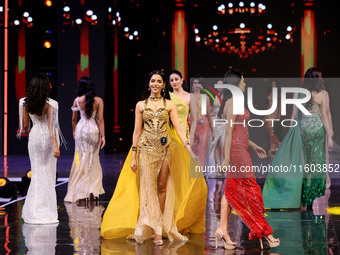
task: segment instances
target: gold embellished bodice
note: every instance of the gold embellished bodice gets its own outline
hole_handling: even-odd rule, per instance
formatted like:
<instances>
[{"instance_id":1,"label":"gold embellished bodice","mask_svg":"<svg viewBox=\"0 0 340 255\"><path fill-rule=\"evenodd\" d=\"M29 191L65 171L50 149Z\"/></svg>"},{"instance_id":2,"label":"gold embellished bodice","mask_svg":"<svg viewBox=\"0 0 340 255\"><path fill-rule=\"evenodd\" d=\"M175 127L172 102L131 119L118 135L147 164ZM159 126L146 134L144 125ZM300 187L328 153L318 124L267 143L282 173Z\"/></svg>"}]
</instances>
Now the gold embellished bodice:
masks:
<instances>
[{"instance_id":1,"label":"gold embellished bodice","mask_svg":"<svg viewBox=\"0 0 340 255\"><path fill-rule=\"evenodd\" d=\"M155 111L148 107L147 108L148 99L146 99L144 105L142 114L143 120L143 128L141 136L139 140L139 147L148 147L154 150L160 147L159 146L163 147L167 147L168 143L167 125L169 118L169 113L166 104L166 99L163 99L163 107L159 108Z\"/></svg>"},{"instance_id":2,"label":"gold embellished bodice","mask_svg":"<svg viewBox=\"0 0 340 255\"><path fill-rule=\"evenodd\" d=\"M188 123L189 107L185 101L181 98L172 93L170 93L171 100L174 102L177 108L179 120L183 131L186 135L187 139L189 135L189 127Z\"/></svg>"}]
</instances>

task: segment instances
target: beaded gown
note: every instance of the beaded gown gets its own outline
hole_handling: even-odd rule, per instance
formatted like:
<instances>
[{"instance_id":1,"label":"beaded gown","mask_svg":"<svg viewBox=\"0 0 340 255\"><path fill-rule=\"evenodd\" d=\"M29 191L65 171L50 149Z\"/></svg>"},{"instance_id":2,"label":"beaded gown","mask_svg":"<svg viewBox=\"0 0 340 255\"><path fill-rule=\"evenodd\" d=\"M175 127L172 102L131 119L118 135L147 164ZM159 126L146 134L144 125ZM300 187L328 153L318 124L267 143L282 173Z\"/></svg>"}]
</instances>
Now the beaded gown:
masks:
<instances>
[{"instance_id":1,"label":"beaded gown","mask_svg":"<svg viewBox=\"0 0 340 255\"><path fill-rule=\"evenodd\" d=\"M230 166L236 167L236 172L228 171L225 186L225 195L228 202L231 206L241 218L244 223L250 228L249 239L260 239L264 235L272 234L273 232L265 217L265 209L263 205L263 200L260 187L256 182L255 176L253 171L242 171L242 167L246 167L252 170L252 163L250 155L248 151L249 143L249 134L247 125L243 126L242 124L235 124L232 133L232 140L230 152ZM246 124L250 117L249 113L245 109L245 115L236 115L235 123L239 123L245 121Z\"/></svg>"},{"instance_id":2,"label":"beaded gown","mask_svg":"<svg viewBox=\"0 0 340 255\"><path fill-rule=\"evenodd\" d=\"M308 170L318 165L322 166L326 165L327 152L326 149L326 132L321 118L319 112L319 105L314 103L307 109L312 115L307 116L298 112L296 118L298 125L291 128L285 137L278 151L273 160L272 165L296 166L296 172L288 173L272 173L268 174L263 190L264 200L265 206L269 208L299 208L301 204L304 206L313 204L316 197L324 196L326 188L326 172L319 173L316 171L301 171L300 167L306 166Z\"/></svg>"},{"instance_id":3,"label":"beaded gown","mask_svg":"<svg viewBox=\"0 0 340 255\"><path fill-rule=\"evenodd\" d=\"M80 108L78 100L78 96L76 99L77 107L71 109L74 111L79 111L81 116L80 120L77 124L75 132L75 151L74 158L70 174L67 193L64 199L65 202L76 202L77 200L87 198L92 193L94 197L99 197L99 195L105 193L102 184L102 170L99 159L100 139L100 134L98 125L96 121L97 115L97 111L93 111L91 118L87 118L85 111Z\"/></svg>"},{"instance_id":4,"label":"beaded gown","mask_svg":"<svg viewBox=\"0 0 340 255\"><path fill-rule=\"evenodd\" d=\"M30 129L28 144L28 151L31 164L31 181L22 211L22 217L25 223L36 224L45 224L58 223L57 203L55 186L56 182L56 174L57 158L54 157L54 146L51 137L51 132L55 133L59 145L59 136L60 132L58 122L58 103L51 99L46 100L51 106L51 115L49 118L46 113L40 116L31 114L29 116L33 123L33 127ZM24 102L24 98L22 98L19 103L20 123L20 130L17 136L20 136L23 130L22 119L22 111Z\"/></svg>"},{"instance_id":5,"label":"beaded gown","mask_svg":"<svg viewBox=\"0 0 340 255\"><path fill-rule=\"evenodd\" d=\"M130 150L119 177L114 193L104 214L101 229L101 236L106 239L111 239L129 236L133 235L138 242L152 237L151 228L155 229L157 234L161 233L164 237L168 237L170 241L175 240L187 241L187 238L179 233L188 233L199 234L205 231L205 209L207 193L207 187L202 176L190 177L190 156L179 139L175 130L168 125L168 111L164 102L164 106L155 112L151 109L143 107L143 133L138 144L138 166L136 175L130 168L132 154ZM170 172L167 183L165 208L163 214L160 212L157 193L157 179L159 171L164 159L168 160ZM187 122L189 107L181 98L171 94L171 98L176 103L182 128L185 133L188 129ZM160 137L167 137L167 143L163 145L160 144ZM152 145L157 149L156 154Z\"/></svg>"}]
</instances>

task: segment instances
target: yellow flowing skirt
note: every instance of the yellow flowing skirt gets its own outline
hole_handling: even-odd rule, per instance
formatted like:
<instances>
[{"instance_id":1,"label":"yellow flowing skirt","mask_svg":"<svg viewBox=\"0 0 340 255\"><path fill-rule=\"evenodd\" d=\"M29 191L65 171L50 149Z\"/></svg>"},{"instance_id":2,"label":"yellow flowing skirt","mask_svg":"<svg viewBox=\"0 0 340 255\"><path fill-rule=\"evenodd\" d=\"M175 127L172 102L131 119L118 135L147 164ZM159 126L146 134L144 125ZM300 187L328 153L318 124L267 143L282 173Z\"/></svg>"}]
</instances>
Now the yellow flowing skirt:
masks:
<instances>
[{"instance_id":1,"label":"yellow flowing skirt","mask_svg":"<svg viewBox=\"0 0 340 255\"><path fill-rule=\"evenodd\" d=\"M191 172L194 173L195 165L190 163L190 156L183 145L174 129L169 128L170 148L170 158L169 163L170 173L170 177L174 186L174 194L167 194L167 200L169 195L174 196L173 217L179 232L183 234L187 233L196 234L202 234L205 230L205 212L207 196L207 186L202 174L200 173L190 176L190 168L192 168ZM129 235L133 235L139 214L139 171L135 174L130 167L132 156L132 151L130 150L122 169L113 195L103 217L101 228L101 234L104 239L111 239L125 237Z\"/></svg>"}]
</instances>

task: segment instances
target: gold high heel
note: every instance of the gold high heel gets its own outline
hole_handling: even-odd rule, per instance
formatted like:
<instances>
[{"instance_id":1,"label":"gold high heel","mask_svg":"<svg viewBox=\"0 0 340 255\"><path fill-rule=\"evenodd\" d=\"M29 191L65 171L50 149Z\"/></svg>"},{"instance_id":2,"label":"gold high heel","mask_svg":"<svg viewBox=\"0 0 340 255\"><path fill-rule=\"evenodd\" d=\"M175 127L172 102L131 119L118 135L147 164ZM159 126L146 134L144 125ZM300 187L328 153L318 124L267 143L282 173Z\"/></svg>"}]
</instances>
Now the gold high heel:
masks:
<instances>
[{"instance_id":1,"label":"gold high heel","mask_svg":"<svg viewBox=\"0 0 340 255\"><path fill-rule=\"evenodd\" d=\"M215 244L216 250L218 247L218 238L220 238L223 243L224 247L224 249L229 250L235 249L236 247L236 243L231 241L230 237L224 234L222 230L219 228L218 228L215 233Z\"/></svg>"},{"instance_id":2,"label":"gold high heel","mask_svg":"<svg viewBox=\"0 0 340 255\"><path fill-rule=\"evenodd\" d=\"M271 248L277 247L280 245L280 241L277 237L277 239L274 238L270 239L266 236L263 236L264 239L268 242L268 246ZM258 240L260 240L261 251L262 249L263 251L263 245L262 238Z\"/></svg>"}]
</instances>

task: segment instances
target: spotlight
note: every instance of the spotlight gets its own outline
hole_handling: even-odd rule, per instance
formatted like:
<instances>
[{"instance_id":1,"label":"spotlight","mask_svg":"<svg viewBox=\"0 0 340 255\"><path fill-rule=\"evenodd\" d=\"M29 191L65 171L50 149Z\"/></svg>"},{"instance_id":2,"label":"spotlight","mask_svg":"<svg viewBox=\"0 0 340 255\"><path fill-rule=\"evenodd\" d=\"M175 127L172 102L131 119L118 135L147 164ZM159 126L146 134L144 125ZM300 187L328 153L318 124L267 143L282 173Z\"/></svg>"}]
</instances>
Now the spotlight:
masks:
<instances>
[{"instance_id":1,"label":"spotlight","mask_svg":"<svg viewBox=\"0 0 340 255\"><path fill-rule=\"evenodd\" d=\"M133 35L136 36L138 36L138 31L134 31Z\"/></svg>"},{"instance_id":2,"label":"spotlight","mask_svg":"<svg viewBox=\"0 0 340 255\"><path fill-rule=\"evenodd\" d=\"M288 34L284 37L288 40L292 39L290 38L292 37Z\"/></svg>"},{"instance_id":3,"label":"spotlight","mask_svg":"<svg viewBox=\"0 0 340 255\"><path fill-rule=\"evenodd\" d=\"M19 20L15 20L14 23L14 25L18 26L19 24L20 26L20 21Z\"/></svg>"},{"instance_id":4,"label":"spotlight","mask_svg":"<svg viewBox=\"0 0 340 255\"><path fill-rule=\"evenodd\" d=\"M33 18L32 17L28 17L27 20L29 22L33 22Z\"/></svg>"},{"instance_id":5,"label":"spotlight","mask_svg":"<svg viewBox=\"0 0 340 255\"><path fill-rule=\"evenodd\" d=\"M292 27L290 26L288 26L287 29L288 32L292 31Z\"/></svg>"},{"instance_id":6,"label":"spotlight","mask_svg":"<svg viewBox=\"0 0 340 255\"><path fill-rule=\"evenodd\" d=\"M47 49L51 48L52 44L51 41L47 40L44 40L43 45L43 47Z\"/></svg>"},{"instance_id":7,"label":"spotlight","mask_svg":"<svg viewBox=\"0 0 340 255\"><path fill-rule=\"evenodd\" d=\"M199 31L196 27L194 31L196 35L197 33L198 35Z\"/></svg>"},{"instance_id":8,"label":"spotlight","mask_svg":"<svg viewBox=\"0 0 340 255\"><path fill-rule=\"evenodd\" d=\"M108 12L112 12L112 8L110 6L108 9Z\"/></svg>"},{"instance_id":9,"label":"spotlight","mask_svg":"<svg viewBox=\"0 0 340 255\"><path fill-rule=\"evenodd\" d=\"M118 12L116 12L116 16L119 17L120 15L120 13Z\"/></svg>"},{"instance_id":10,"label":"spotlight","mask_svg":"<svg viewBox=\"0 0 340 255\"><path fill-rule=\"evenodd\" d=\"M128 39L129 37L129 40L133 40L133 35L129 35Z\"/></svg>"},{"instance_id":11,"label":"spotlight","mask_svg":"<svg viewBox=\"0 0 340 255\"><path fill-rule=\"evenodd\" d=\"M201 38L200 37L196 37L195 40L196 42L200 42L201 40Z\"/></svg>"},{"instance_id":12,"label":"spotlight","mask_svg":"<svg viewBox=\"0 0 340 255\"><path fill-rule=\"evenodd\" d=\"M45 6L50 7L52 6L53 2L50 0L45 0Z\"/></svg>"},{"instance_id":13,"label":"spotlight","mask_svg":"<svg viewBox=\"0 0 340 255\"><path fill-rule=\"evenodd\" d=\"M217 30L218 28L217 24L216 26L215 24L213 27L213 30Z\"/></svg>"},{"instance_id":14,"label":"spotlight","mask_svg":"<svg viewBox=\"0 0 340 255\"><path fill-rule=\"evenodd\" d=\"M64 12L69 12L70 11L70 7L69 6L65 6L63 9Z\"/></svg>"},{"instance_id":15,"label":"spotlight","mask_svg":"<svg viewBox=\"0 0 340 255\"><path fill-rule=\"evenodd\" d=\"M233 6L234 5L230 2L228 5L229 8L232 8Z\"/></svg>"},{"instance_id":16,"label":"spotlight","mask_svg":"<svg viewBox=\"0 0 340 255\"><path fill-rule=\"evenodd\" d=\"M269 23L267 26L268 29L272 29L272 24Z\"/></svg>"},{"instance_id":17,"label":"spotlight","mask_svg":"<svg viewBox=\"0 0 340 255\"><path fill-rule=\"evenodd\" d=\"M250 5L251 7L255 7L255 3L253 2L251 2Z\"/></svg>"},{"instance_id":18,"label":"spotlight","mask_svg":"<svg viewBox=\"0 0 340 255\"><path fill-rule=\"evenodd\" d=\"M93 11L92 10L88 10L86 13L87 16L92 16L93 15Z\"/></svg>"},{"instance_id":19,"label":"spotlight","mask_svg":"<svg viewBox=\"0 0 340 255\"><path fill-rule=\"evenodd\" d=\"M240 26L240 28L244 29L245 28L245 24L243 23L241 23Z\"/></svg>"},{"instance_id":20,"label":"spotlight","mask_svg":"<svg viewBox=\"0 0 340 255\"><path fill-rule=\"evenodd\" d=\"M0 12L3 12L3 6L0 6Z\"/></svg>"},{"instance_id":21,"label":"spotlight","mask_svg":"<svg viewBox=\"0 0 340 255\"><path fill-rule=\"evenodd\" d=\"M115 25L116 25L116 21L114 20L112 20L112 24Z\"/></svg>"},{"instance_id":22,"label":"spotlight","mask_svg":"<svg viewBox=\"0 0 340 255\"><path fill-rule=\"evenodd\" d=\"M16 199L17 197L17 190L16 186L11 183L8 179L4 177L0 177L0 197L5 198L9 198Z\"/></svg>"},{"instance_id":23,"label":"spotlight","mask_svg":"<svg viewBox=\"0 0 340 255\"><path fill-rule=\"evenodd\" d=\"M29 13L28 12L24 12L23 15L26 19L27 18L29 17Z\"/></svg>"},{"instance_id":24,"label":"spotlight","mask_svg":"<svg viewBox=\"0 0 340 255\"><path fill-rule=\"evenodd\" d=\"M82 24L82 20L79 18L75 20L76 24L78 25Z\"/></svg>"},{"instance_id":25,"label":"spotlight","mask_svg":"<svg viewBox=\"0 0 340 255\"><path fill-rule=\"evenodd\" d=\"M239 5L240 7L244 7L244 2L240 2Z\"/></svg>"},{"instance_id":26,"label":"spotlight","mask_svg":"<svg viewBox=\"0 0 340 255\"><path fill-rule=\"evenodd\" d=\"M91 15L91 19L95 21L96 19L97 21L97 16L95 15Z\"/></svg>"}]
</instances>

